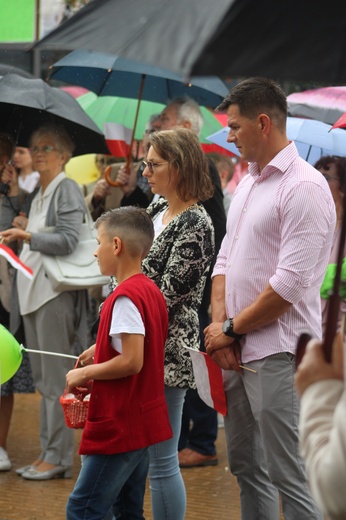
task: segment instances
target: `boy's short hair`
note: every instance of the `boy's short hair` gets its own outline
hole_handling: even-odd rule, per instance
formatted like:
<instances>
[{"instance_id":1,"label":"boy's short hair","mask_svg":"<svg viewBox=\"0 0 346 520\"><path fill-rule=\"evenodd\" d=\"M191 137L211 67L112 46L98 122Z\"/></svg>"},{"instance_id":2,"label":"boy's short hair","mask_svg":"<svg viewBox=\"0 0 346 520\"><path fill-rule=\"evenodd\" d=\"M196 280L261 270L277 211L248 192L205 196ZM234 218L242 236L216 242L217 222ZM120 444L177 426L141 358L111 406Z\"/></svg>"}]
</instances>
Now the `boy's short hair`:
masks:
<instances>
[{"instance_id":1,"label":"boy's short hair","mask_svg":"<svg viewBox=\"0 0 346 520\"><path fill-rule=\"evenodd\" d=\"M96 220L95 225L97 229L102 225L111 239L115 236L119 236L124 243L129 253L133 256L140 256L143 258L146 256L150 249L154 239L154 229L152 220L145 209L133 206L119 207L121 208L112 209L104 213Z\"/></svg>"}]
</instances>

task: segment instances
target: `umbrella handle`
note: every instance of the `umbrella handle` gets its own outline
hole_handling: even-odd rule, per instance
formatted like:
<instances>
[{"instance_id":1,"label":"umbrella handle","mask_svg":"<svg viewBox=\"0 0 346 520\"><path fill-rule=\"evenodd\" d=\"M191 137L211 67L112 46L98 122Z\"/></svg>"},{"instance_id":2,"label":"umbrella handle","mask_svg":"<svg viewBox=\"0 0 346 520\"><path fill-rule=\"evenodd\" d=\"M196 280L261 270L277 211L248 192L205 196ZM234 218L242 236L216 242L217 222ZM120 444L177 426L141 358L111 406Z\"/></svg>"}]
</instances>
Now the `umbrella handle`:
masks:
<instances>
[{"instance_id":1,"label":"umbrella handle","mask_svg":"<svg viewBox=\"0 0 346 520\"><path fill-rule=\"evenodd\" d=\"M122 183L121 183L115 179L114 181L112 180L110 175L111 175L112 166L109 166L105 169L104 174L104 178L109 185L113 187L118 187L122 185ZM130 151L126 161L126 168L127 172L131 171L129 169L132 161L131 152L132 151Z\"/></svg>"},{"instance_id":2,"label":"umbrella handle","mask_svg":"<svg viewBox=\"0 0 346 520\"><path fill-rule=\"evenodd\" d=\"M110 176L112 168L113 167L109 166L105 169L104 173L104 177L106 181L110 186L117 187L121 186L121 183L118 181L117 180L113 181Z\"/></svg>"}]
</instances>

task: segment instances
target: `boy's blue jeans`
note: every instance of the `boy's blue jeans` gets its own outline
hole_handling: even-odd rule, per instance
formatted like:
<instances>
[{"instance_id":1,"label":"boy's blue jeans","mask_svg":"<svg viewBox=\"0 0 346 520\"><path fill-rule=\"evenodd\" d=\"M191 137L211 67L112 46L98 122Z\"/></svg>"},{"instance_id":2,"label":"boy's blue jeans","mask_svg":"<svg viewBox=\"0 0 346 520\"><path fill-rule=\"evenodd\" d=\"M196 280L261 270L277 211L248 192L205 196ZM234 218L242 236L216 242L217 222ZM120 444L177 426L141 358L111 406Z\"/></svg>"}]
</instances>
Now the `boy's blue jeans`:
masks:
<instances>
[{"instance_id":1,"label":"boy's blue jeans","mask_svg":"<svg viewBox=\"0 0 346 520\"><path fill-rule=\"evenodd\" d=\"M88 455L83 457L83 462L82 467L74 488L68 500L66 508L66 520L102 520L112 507L116 497L120 492L124 484L128 479L138 464L148 459L148 448L143 449L114 455Z\"/></svg>"}]
</instances>

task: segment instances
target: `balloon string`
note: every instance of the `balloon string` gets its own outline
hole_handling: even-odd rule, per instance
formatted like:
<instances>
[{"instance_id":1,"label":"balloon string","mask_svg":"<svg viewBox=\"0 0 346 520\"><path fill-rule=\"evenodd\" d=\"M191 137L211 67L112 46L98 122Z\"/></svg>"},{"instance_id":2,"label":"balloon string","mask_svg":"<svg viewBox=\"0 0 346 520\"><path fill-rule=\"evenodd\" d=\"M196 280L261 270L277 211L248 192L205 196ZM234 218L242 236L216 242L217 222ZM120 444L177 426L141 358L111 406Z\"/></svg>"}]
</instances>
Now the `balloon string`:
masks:
<instances>
[{"instance_id":1,"label":"balloon string","mask_svg":"<svg viewBox=\"0 0 346 520\"><path fill-rule=\"evenodd\" d=\"M27 352L33 353L44 354L62 357L76 359L78 359L78 356L65 354L58 353L46 351L37 350L27 349L23 347L23 350Z\"/></svg>"}]
</instances>

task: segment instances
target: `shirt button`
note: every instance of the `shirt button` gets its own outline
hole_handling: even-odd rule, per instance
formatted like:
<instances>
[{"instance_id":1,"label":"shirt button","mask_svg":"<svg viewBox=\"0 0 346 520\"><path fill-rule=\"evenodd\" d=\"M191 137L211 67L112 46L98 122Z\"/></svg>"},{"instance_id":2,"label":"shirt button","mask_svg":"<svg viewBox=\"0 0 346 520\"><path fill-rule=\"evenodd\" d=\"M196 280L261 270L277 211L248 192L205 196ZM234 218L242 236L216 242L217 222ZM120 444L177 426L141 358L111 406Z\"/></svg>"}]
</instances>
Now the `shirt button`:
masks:
<instances>
[{"instance_id":1,"label":"shirt button","mask_svg":"<svg viewBox=\"0 0 346 520\"><path fill-rule=\"evenodd\" d=\"M235 240L238 240L239 236L237 234L235 237Z\"/></svg>"},{"instance_id":2,"label":"shirt button","mask_svg":"<svg viewBox=\"0 0 346 520\"><path fill-rule=\"evenodd\" d=\"M244 208L243 210L244 214L247 210L247 208Z\"/></svg>"},{"instance_id":3,"label":"shirt button","mask_svg":"<svg viewBox=\"0 0 346 520\"><path fill-rule=\"evenodd\" d=\"M254 182L254 186L257 187L258 185L257 181L255 184Z\"/></svg>"}]
</instances>

